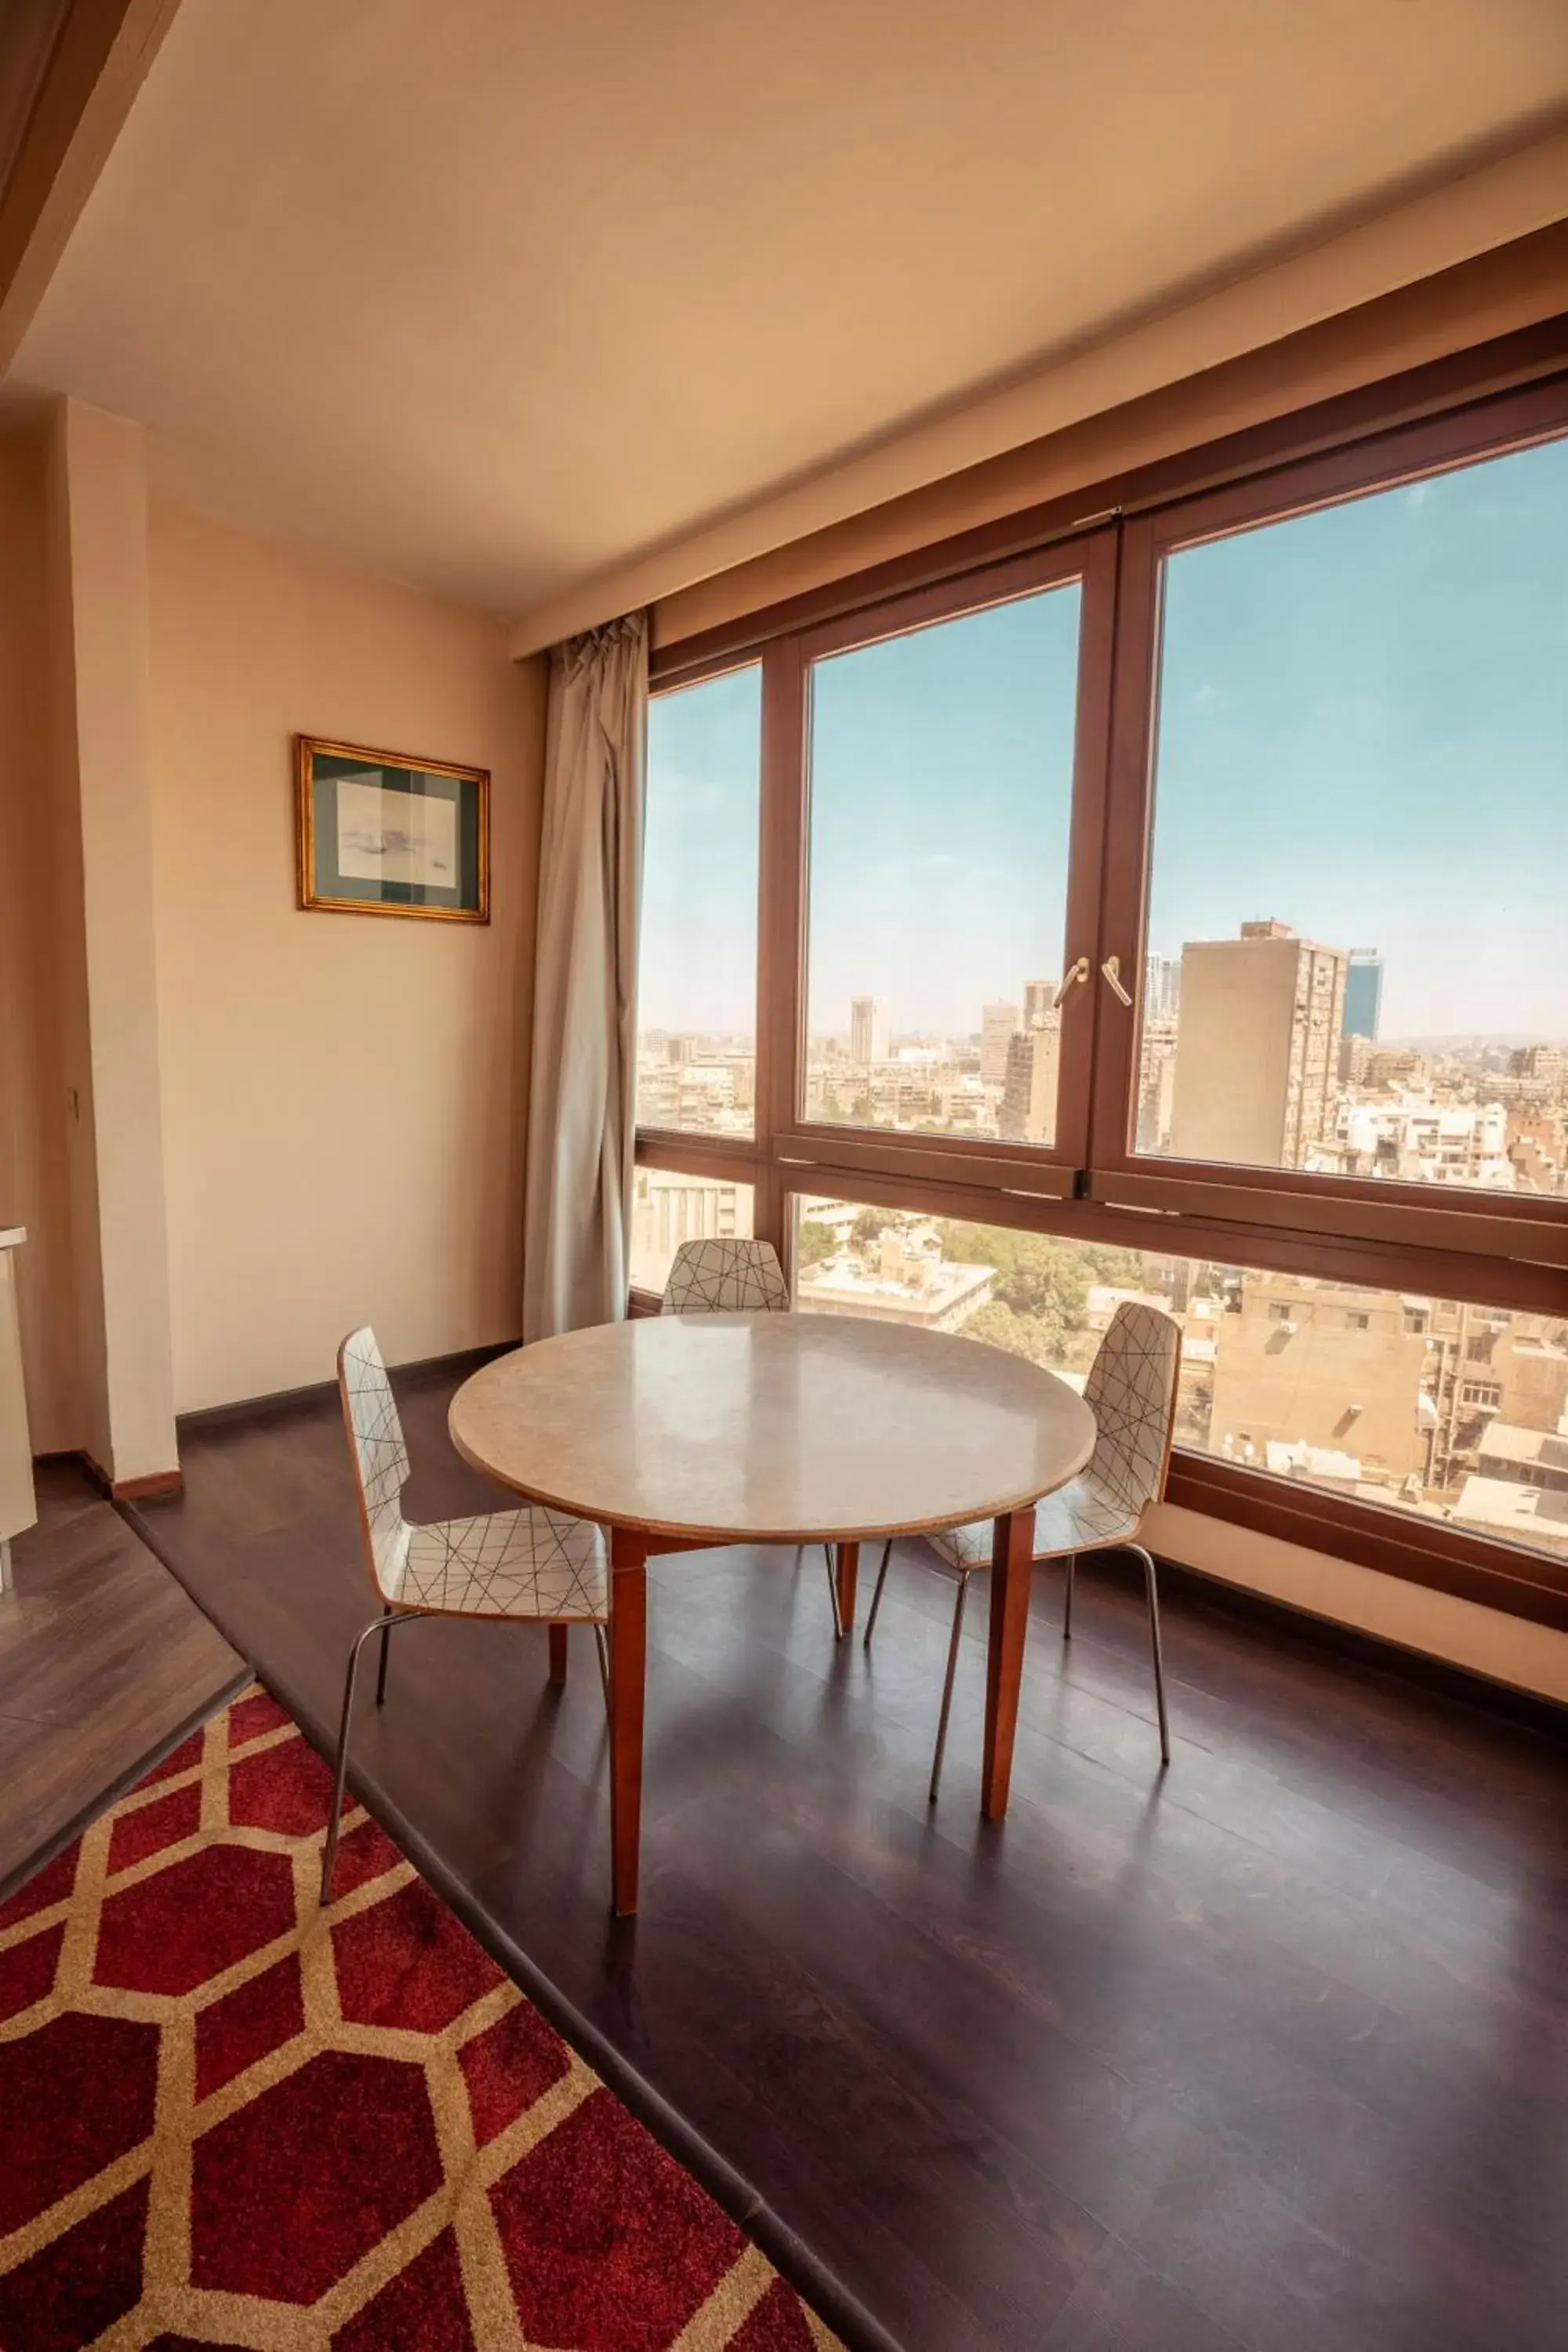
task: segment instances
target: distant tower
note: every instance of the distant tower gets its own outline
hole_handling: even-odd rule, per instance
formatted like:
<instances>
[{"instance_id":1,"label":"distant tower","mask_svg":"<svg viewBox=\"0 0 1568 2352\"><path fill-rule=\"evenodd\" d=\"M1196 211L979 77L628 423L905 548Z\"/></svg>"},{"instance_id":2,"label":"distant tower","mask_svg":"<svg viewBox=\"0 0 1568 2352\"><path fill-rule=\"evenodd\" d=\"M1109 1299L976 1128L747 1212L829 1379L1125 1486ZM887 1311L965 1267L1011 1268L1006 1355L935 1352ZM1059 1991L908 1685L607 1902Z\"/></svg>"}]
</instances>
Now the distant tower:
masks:
<instances>
[{"instance_id":1,"label":"distant tower","mask_svg":"<svg viewBox=\"0 0 1568 2352\"><path fill-rule=\"evenodd\" d=\"M1174 958L1151 955L1144 961L1144 1018L1153 1023L1174 1019L1179 1009L1180 988L1180 965Z\"/></svg>"},{"instance_id":2,"label":"distant tower","mask_svg":"<svg viewBox=\"0 0 1568 2352\"><path fill-rule=\"evenodd\" d=\"M1351 949L1349 955L1345 989L1342 1034L1374 1041L1378 1035L1384 967L1380 953L1376 950Z\"/></svg>"},{"instance_id":3,"label":"distant tower","mask_svg":"<svg viewBox=\"0 0 1568 2352\"><path fill-rule=\"evenodd\" d=\"M1017 1004L999 1002L982 1006L981 1077L984 1083L1004 1084L1006 1074L1009 1041L1022 1027L1021 1009Z\"/></svg>"},{"instance_id":4,"label":"distant tower","mask_svg":"<svg viewBox=\"0 0 1568 2352\"><path fill-rule=\"evenodd\" d=\"M889 1052L889 1008L887 999L873 997L858 997L851 1001L850 1059L858 1065L886 1061Z\"/></svg>"},{"instance_id":5,"label":"distant tower","mask_svg":"<svg viewBox=\"0 0 1568 2352\"><path fill-rule=\"evenodd\" d=\"M1027 1031L1045 1026L1054 1009L1056 983L1050 981L1032 981L1026 983L1024 993L1023 1028Z\"/></svg>"}]
</instances>

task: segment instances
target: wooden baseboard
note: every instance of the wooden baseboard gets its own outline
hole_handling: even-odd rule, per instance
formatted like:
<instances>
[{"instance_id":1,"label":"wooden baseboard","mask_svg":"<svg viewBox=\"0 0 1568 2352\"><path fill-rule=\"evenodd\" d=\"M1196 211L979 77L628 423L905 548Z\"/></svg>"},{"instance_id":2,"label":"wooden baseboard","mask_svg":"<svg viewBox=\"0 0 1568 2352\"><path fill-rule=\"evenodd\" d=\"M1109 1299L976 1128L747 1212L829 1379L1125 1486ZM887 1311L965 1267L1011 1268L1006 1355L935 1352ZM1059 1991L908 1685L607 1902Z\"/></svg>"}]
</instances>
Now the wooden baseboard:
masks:
<instances>
[{"instance_id":1,"label":"wooden baseboard","mask_svg":"<svg viewBox=\"0 0 1568 2352\"><path fill-rule=\"evenodd\" d=\"M335 1377L313 1383L185 1412L176 1416L176 1431L181 1435L288 1414L336 1396L337 1387ZM472 1349L389 1366L397 1380L415 1386L459 1380L522 1345L517 1338Z\"/></svg>"},{"instance_id":2,"label":"wooden baseboard","mask_svg":"<svg viewBox=\"0 0 1568 2352\"><path fill-rule=\"evenodd\" d=\"M183 1474L178 1467L126 1480L115 1480L85 1447L52 1450L34 1456L35 1463L40 1466L67 1462L80 1466L93 1486L109 1501L126 1501L153 1498L183 1491Z\"/></svg>"}]
</instances>

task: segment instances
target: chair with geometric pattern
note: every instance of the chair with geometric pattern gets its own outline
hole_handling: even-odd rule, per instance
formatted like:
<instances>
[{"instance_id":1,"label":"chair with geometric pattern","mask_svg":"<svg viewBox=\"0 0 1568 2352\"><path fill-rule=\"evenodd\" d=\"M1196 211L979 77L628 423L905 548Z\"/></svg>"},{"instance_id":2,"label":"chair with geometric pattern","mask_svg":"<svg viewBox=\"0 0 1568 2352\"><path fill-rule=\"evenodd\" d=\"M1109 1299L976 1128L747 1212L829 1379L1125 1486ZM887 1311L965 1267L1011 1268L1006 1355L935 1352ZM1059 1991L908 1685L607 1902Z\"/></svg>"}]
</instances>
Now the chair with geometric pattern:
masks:
<instances>
[{"instance_id":1,"label":"chair with geometric pattern","mask_svg":"<svg viewBox=\"0 0 1568 2352\"><path fill-rule=\"evenodd\" d=\"M375 1703L384 1704L390 1631L417 1618L458 1616L545 1623L551 1630L551 1680L564 1680L566 1628L580 1622L593 1625L606 1696L607 1561L603 1531L591 1523L534 1505L442 1522L413 1524L404 1517L400 1496L411 1467L396 1405L374 1331L366 1325L347 1335L339 1351L339 1387L356 1483L366 1566L383 1612L354 1639L345 1677L333 1802L323 1862L321 1901L330 1902L346 1781L351 1723L360 1652L374 1633L382 1635Z\"/></svg>"},{"instance_id":2,"label":"chair with geometric pattern","mask_svg":"<svg viewBox=\"0 0 1568 2352\"><path fill-rule=\"evenodd\" d=\"M768 1242L741 1237L688 1240L677 1248L661 1301L660 1314L735 1311L787 1311L791 1300L776 1253Z\"/></svg>"},{"instance_id":3,"label":"chair with geometric pattern","mask_svg":"<svg viewBox=\"0 0 1568 2352\"><path fill-rule=\"evenodd\" d=\"M677 1247L660 1304L660 1315L749 1311L788 1312L792 1302L777 1255L769 1242L742 1237L721 1237L687 1241ZM837 1635L842 1637L843 1629L832 1548L824 1546Z\"/></svg>"},{"instance_id":4,"label":"chair with geometric pattern","mask_svg":"<svg viewBox=\"0 0 1568 2352\"><path fill-rule=\"evenodd\" d=\"M1084 1397L1096 1419L1098 1436L1091 1460L1081 1474L1036 1505L1034 1559L1067 1561L1063 1638L1070 1640L1075 1564L1080 1552L1111 1549L1132 1551L1144 1568L1162 1761L1169 1764L1170 1749L1154 1559L1139 1539L1145 1510L1163 1494L1173 1433L1181 1349L1180 1328L1169 1315L1138 1302L1124 1301L1118 1307L1087 1377ZM937 1796L952 1702L965 1601L972 1575L992 1565L993 1528L989 1523L973 1523L925 1538L959 1580L930 1790L931 1802ZM890 1556L891 1545L885 1548L865 1635L869 1646Z\"/></svg>"}]
</instances>

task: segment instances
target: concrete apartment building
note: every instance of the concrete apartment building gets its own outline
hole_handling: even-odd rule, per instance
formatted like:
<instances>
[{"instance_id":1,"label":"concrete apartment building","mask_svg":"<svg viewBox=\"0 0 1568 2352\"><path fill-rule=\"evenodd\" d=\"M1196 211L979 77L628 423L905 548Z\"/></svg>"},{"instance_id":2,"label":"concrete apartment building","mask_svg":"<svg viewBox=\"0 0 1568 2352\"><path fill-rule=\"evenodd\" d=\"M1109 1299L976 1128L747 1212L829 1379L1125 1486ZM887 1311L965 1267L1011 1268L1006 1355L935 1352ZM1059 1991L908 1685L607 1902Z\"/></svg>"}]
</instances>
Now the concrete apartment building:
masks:
<instances>
[{"instance_id":1,"label":"concrete apartment building","mask_svg":"<svg viewBox=\"0 0 1568 2352\"><path fill-rule=\"evenodd\" d=\"M1279 920L1243 922L1238 939L1189 943L1183 948L1170 1150L1176 1157L1267 1167L1301 1167L1309 1149L1332 1129L1338 1097L1339 1058L1348 961L1346 952L1305 940Z\"/></svg>"},{"instance_id":2,"label":"concrete apartment building","mask_svg":"<svg viewBox=\"0 0 1568 2352\"><path fill-rule=\"evenodd\" d=\"M676 1249L685 1241L750 1234L752 1221L751 1190L726 1179L700 1177L640 1168L636 1171L630 1235L629 1273L632 1287L661 1292Z\"/></svg>"},{"instance_id":3,"label":"concrete apartment building","mask_svg":"<svg viewBox=\"0 0 1568 2352\"><path fill-rule=\"evenodd\" d=\"M1269 1443L1328 1450L1354 1457L1366 1483L1395 1485L1426 1470L1432 1413L1422 1399L1428 1345L1421 1318L1394 1293L1378 1293L1301 1277L1249 1272L1243 1281L1240 1311L1222 1316L1217 1323L1211 1444L1215 1452L1262 1464Z\"/></svg>"},{"instance_id":4,"label":"concrete apartment building","mask_svg":"<svg viewBox=\"0 0 1568 2352\"><path fill-rule=\"evenodd\" d=\"M1010 1040L1023 1026L1021 1007L1014 1003L995 1002L982 1006L981 1075L984 1082L996 1085L1005 1084Z\"/></svg>"},{"instance_id":5,"label":"concrete apartment building","mask_svg":"<svg viewBox=\"0 0 1568 2352\"><path fill-rule=\"evenodd\" d=\"M860 1317L923 1330L956 1332L988 1301L996 1277L994 1267L946 1260L936 1247L925 1247L902 1227L889 1225L879 1237L870 1260L837 1257L803 1270L797 1284L797 1306L801 1311Z\"/></svg>"},{"instance_id":6,"label":"concrete apartment building","mask_svg":"<svg viewBox=\"0 0 1568 2352\"><path fill-rule=\"evenodd\" d=\"M1048 1024L1016 1033L1008 1039L998 1131L1004 1140L1048 1146L1054 1139L1059 1054L1059 1020L1053 1015Z\"/></svg>"}]
</instances>

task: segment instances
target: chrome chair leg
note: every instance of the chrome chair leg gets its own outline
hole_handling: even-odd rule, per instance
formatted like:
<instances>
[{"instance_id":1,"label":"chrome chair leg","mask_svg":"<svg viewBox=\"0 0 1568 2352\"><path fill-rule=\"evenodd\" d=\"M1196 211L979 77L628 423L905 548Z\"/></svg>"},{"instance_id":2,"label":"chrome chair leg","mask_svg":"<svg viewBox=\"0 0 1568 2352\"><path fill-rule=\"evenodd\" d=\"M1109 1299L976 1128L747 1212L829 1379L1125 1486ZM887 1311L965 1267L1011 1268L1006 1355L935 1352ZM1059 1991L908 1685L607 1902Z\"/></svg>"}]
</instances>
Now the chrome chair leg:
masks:
<instances>
[{"instance_id":1,"label":"chrome chair leg","mask_svg":"<svg viewBox=\"0 0 1568 2352\"><path fill-rule=\"evenodd\" d=\"M970 1579L968 1574L960 1574L958 1587L929 1795L931 1804L937 1801L940 1778L943 1760L959 1651L964 1608Z\"/></svg>"},{"instance_id":2,"label":"chrome chair leg","mask_svg":"<svg viewBox=\"0 0 1568 2352\"><path fill-rule=\"evenodd\" d=\"M863 1638L865 1648L869 1648L889 1564L893 1539L889 1537L886 1542L875 1586L873 1598Z\"/></svg>"},{"instance_id":3,"label":"chrome chair leg","mask_svg":"<svg viewBox=\"0 0 1568 2352\"><path fill-rule=\"evenodd\" d=\"M845 1631L840 1606L837 1578L833 1546L825 1543L823 1547L830 1591L836 1639L842 1640Z\"/></svg>"},{"instance_id":4,"label":"chrome chair leg","mask_svg":"<svg viewBox=\"0 0 1568 2352\"><path fill-rule=\"evenodd\" d=\"M389 1652L390 1618L391 1612L389 1608L384 1612L376 1690L376 1706L384 1706Z\"/></svg>"},{"instance_id":5,"label":"chrome chair leg","mask_svg":"<svg viewBox=\"0 0 1568 2352\"><path fill-rule=\"evenodd\" d=\"M1148 1611L1162 1758L1163 1764L1169 1765L1171 1755L1164 1684L1162 1642L1155 1567L1152 1555L1142 1546L1131 1545L1129 1549L1142 1561L1146 1579Z\"/></svg>"},{"instance_id":6,"label":"chrome chair leg","mask_svg":"<svg viewBox=\"0 0 1568 2352\"><path fill-rule=\"evenodd\" d=\"M1063 1629L1063 1641L1070 1640L1076 1561L1077 1554L1068 1554L1066 1560L1066 1582Z\"/></svg>"},{"instance_id":7,"label":"chrome chair leg","mask_svg":"<svg viewBox=\"0 0 1568 2352\"><path fill-rule=\"evenodd\" d=\"M607 1714L610 1708L609 1661L605 1631L603 1624L595 1622L594 1629L597 1654L605 1705Z\"/></svg>"},{"instance_id":8,"label":"chrome chair leg","mask_svg":"<svg viewBox=\"0 0 1568 2352\"><path fill-rule=\"evenodd\" d=\"M363 1629L351 1648L345 1681L332 1801L323 1860L320 1901L323 1907L329 1904L340 1835L347 1771L351 1719L360 1655L365 1643L379 1632L384 1643L393 1627L424 1612L414 1611L395 1612L388 1611Z\"/></svg>"}]
</instances>

